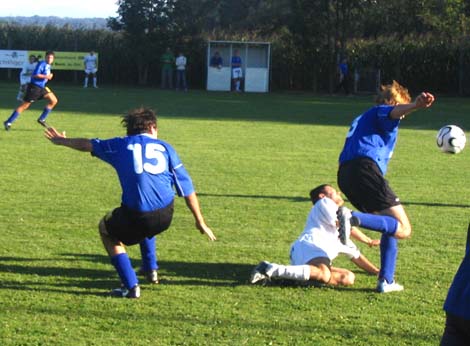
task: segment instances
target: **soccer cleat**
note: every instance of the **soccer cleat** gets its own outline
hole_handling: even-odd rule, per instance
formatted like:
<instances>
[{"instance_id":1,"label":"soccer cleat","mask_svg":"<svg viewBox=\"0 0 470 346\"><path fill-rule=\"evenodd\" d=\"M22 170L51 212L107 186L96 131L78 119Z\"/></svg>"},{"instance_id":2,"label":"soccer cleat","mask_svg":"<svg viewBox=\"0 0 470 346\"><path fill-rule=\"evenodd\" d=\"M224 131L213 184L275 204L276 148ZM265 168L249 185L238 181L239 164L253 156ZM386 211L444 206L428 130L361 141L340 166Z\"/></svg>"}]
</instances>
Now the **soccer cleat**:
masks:
<instances>
[{"instance_id":1,"label":"soccer cleat","mask_svg":"<svg viewBox=\"0 0 470 346\"><path fill-rule=\"evenodd\" d=\"M394 281L392 283L388 283L387 281L383 279L379 279L377 283L377 287L376 289L378 293L387 293L404 290L404 286L403 286L399 284Z\"/></svg>"},{"instance_id":2,"label":"soccer cleat","mask_svg":"<svg viewBox=\"0 0 470 346\"><path fill-rule=\"evenodd\" d=\"M266 261L262 261L254 268L251 274L250 281L251 285L261 281L265 282L270 280L270 276L267 272L270 266L270 263Z\"/></svg>"},{"instance_id":3,"label":"soccer cleat","mask_svg":"<svg viewBox=\"0 0 470 346\"><path fill-rule=\"evenodd\" d=\"M11 123L8 123L6 120L3 124L6 131L9 131L11 127Z\"/></svg>"},{"instance_id":4,"label":"soccer cleat","mask_svg":"<svg viewBox=\"0 0 470 346\"><path fill-rule=\"evenodd\" d=\"M129 298L133 299L141 297L140 296L140 287L139 285L135 285L134 287L129 290L124 287L116 288L118 289L113 289L110 293L111 297L124 298Z\"/></svg>"},{"instance_id":5,"label":"soccer cleat","mask_svg":"<svg viewBox=\"0 0 470 346\"><path fill-rule=\"evenodd\" d=\"M351 215L351 211L347 208L343 206L342 206L338 208L337 213L339 224L338 233L339 231L339 238L342 244L347 245L349 237L350 237L351 229L351 223L350 221L352 217Z\"/></svg>"},{"instance_id":6,"label":"soccer cleat","mask_svg":"<svg viewBox=\"0 0 470 346\"><path fill-rule=\"evenodd\" d=\"M38 120L37 118L37 122L42 126L46 128L47 128L49 127L46 122L46 121L39 118Z\"/></svg>"},{"instance_id":7,"label":"soccer cleat","mask_svg":"<svg viewBox=\"0 0 470 346\"><path fill-rule=\"evenodd\" d=\"M157 270L154 270L146 271L141 268L140 268L137 273L137 274L145 277L149 283L153 284L157 284L159 283L158 274Z\"/></svg>"}]
</instances>

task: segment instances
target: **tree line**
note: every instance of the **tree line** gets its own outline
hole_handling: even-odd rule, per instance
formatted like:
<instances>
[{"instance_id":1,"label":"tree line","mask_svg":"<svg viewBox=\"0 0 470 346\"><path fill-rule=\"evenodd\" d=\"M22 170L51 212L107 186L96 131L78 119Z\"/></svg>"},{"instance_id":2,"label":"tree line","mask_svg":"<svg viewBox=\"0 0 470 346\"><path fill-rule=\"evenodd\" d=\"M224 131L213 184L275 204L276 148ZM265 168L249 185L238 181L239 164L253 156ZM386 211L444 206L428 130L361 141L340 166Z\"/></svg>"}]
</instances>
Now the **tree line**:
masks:
<instances>
[{"instance_id":1,"label":"tree line","mask_svg":"<svg viewBox=\"0 0 470 346\"><path fill-rule=\"evenodd\" d=\"M465 94L470 92L470 59L469 32L470 0L236 0L118 0L118 17L108 19L109 30L74 29L66 25L60 28L52 26L22 26L12 23L0 23L0 48L7 49L81 51L96 50L100 55L100 80L105 83L151 86L158 86L160 79L160 56L168 46L176 53L181 50L188 57L188 79L192 87L203 88L205 84L207 40L260 41L272 43L271 71L271 90L310 90L316 92L333 92L336 81L338 60L346 56L352 68L360 76L367 71L380 71L381 81L385 82L396 79L414 90L429 89L435 92ZM76 74L61 71L59 80L72 80Z\"/></svg>"}]
</instances>

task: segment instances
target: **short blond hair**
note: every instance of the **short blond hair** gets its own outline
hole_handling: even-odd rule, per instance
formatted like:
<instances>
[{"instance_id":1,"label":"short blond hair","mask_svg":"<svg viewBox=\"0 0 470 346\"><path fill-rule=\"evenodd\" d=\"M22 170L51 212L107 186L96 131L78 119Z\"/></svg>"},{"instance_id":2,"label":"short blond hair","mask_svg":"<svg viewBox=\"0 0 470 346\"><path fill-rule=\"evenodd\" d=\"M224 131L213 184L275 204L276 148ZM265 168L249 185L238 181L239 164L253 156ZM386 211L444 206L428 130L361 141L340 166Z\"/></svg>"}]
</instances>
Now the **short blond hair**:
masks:
<instances>
[{"instance_id":1,"label":"short blond hair","mask_svg":"<svg viewBox=\"0 0 470 346\"><path fill-rule=\"evenodd\" d=\"M411 97L407 89L398 83L397 81L393 80L392 84L385 85L381 85L379 93L376 98L376 103L379 104L393 105L410 103Z\"/></svg>"}]
</instances>

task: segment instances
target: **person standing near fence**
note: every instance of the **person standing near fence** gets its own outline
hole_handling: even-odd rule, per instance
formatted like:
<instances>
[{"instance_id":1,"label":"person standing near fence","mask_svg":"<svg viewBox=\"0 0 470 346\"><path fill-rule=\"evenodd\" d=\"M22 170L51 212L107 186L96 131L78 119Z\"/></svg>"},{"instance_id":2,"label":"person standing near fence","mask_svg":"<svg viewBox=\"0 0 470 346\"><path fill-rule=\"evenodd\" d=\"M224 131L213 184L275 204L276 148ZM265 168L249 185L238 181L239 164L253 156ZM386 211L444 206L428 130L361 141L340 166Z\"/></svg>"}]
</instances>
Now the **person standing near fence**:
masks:
<instances>
[{"instance_id":1,"label":"person standing near fence","mask_svg":"<svg viewBox=\"0 0 470 346\"><path fill-rule=\"evenodd\" d=\"M161 88L164 89L168 89L166 88L172 89L173 87L173 67L175 60L170 48L167 48L165 52L161 55L160 59L161 67Z\"/></svg>"},{"instance_id":2,"label":"person standing near fence","mask_svg":"<svg viewBox=\"0 0 470 346\"><path fill-rule=\"evenodd\" d=\"M175 61L176 69L176 90L179 91L177 90L187 91L186 74L186 70L187 60L185 56L184 56L182 52L181 51Z\"/></svg>"}]
</instances>

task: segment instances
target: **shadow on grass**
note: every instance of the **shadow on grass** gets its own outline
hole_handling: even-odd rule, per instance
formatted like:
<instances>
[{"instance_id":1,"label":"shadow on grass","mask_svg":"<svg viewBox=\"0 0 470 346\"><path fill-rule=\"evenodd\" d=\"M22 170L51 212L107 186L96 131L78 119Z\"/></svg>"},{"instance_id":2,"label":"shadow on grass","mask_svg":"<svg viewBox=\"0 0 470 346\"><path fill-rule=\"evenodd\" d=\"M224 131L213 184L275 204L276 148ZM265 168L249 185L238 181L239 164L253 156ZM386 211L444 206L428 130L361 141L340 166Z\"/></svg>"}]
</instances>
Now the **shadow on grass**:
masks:
<instances>
[{"instance_id":1,"label":"shadow on grass","mask_svg":"<svg viewBox=\"0 0 470 346\"><path fill-rule=\"evenodd\" d=\"M219 194L199 192L197 196L208 197L215 197L232 198L255 199L261 199L284 200L289 200L293 202L308 202L311 200L306 197L286 196L264 195L255 195L233 194ZM406 205L425 206L433 207L456 208L470 208L469 204L446 203L426 202L421 202L405 201L401 203L406 206ZM344 201L348 201L346 197Z\"/></svg>"},{"instance_id":2,"label":"shadow on grass","mask_svg":"<svg viewBox=\"0 0 470 346\"><path fill-rule=\"evenodd\" d=\"M0 289L9 289L29 291L45 290L51 292L84 295L102 296L111 288L119 286L119 282L107 256L102 255L65 253L56 258L39 259L33 258L0 257L0 274L15 274L14 278L10 279L4 276L0 285ZM220 287L232 287L250 285L248 281L254 265L237 263L209 263L166 261L159 261L159 269L160 283L165 286L182 285ZM312 288L320 286L312 284L299 284L293 281L285 280L274 280L266 285L266 287L301 288ZM101 265L109 263L109 269L101 269L79 268L81 262L84 267L83 262L90 262ZM346 288L333 288L337 290L346 290L350 292L372 292L374 288L352 287ZM76 267L61 266L57 265L66 262L76 263ZM146 281L142 278L140 282L146 286ZM358 275L368 275L359 271Z\"/></svg>"}]
</instances>

